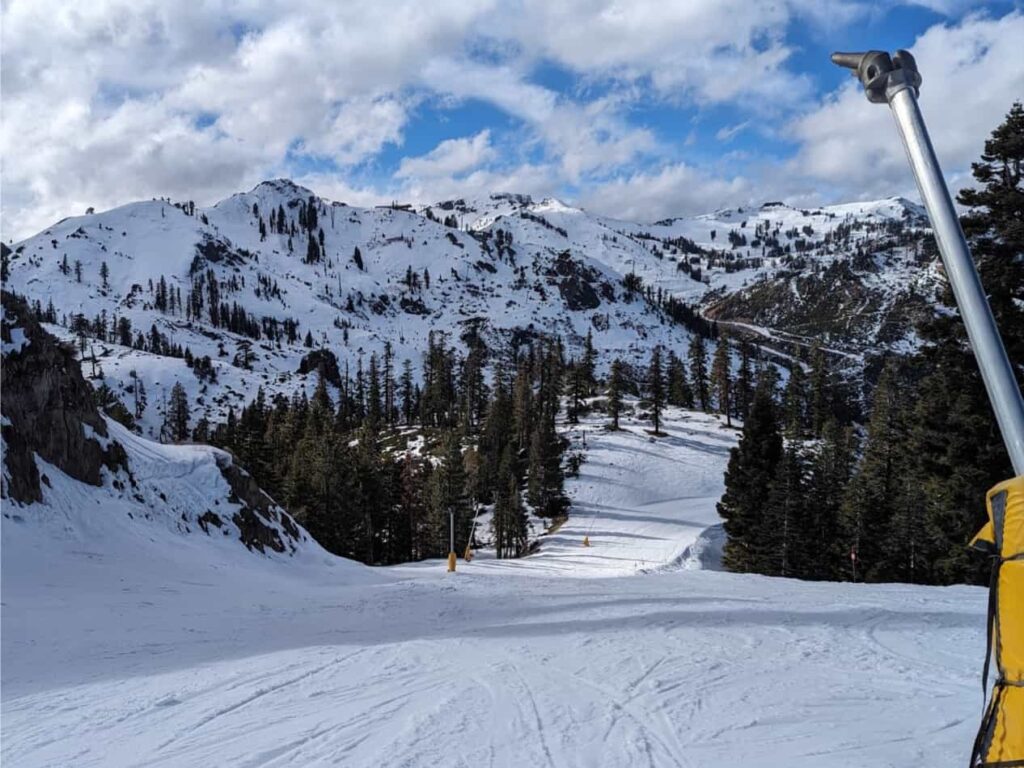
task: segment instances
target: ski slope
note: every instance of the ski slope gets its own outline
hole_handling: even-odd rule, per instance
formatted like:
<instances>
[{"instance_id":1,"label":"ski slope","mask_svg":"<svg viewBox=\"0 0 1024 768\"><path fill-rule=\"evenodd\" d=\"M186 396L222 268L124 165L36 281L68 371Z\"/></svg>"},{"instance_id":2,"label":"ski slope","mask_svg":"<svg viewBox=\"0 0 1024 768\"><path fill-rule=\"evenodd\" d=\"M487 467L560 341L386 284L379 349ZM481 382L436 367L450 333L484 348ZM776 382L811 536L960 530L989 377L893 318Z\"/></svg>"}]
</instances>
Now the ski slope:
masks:
<instances>
[{"instance_id":1,"label":"ski slope","mask_svg":"<svg viewBox=\"0 0 1024 768\"><path fill-rule=\"evenodd\" d=\"M56 538L42 528L3 529L2 763L13 766L688 766L958 766L965 763L982 705L979 684L986 594L981 589L811 583L686 568L715 558L704 531L715 524L714 508L733 435L710 416L670 412L664 437L651 442L642 422L629 419L620 433L606 433L594 418L571 432L578 445L587 434L587 460L570 485L574 514L527 559L500 562L483 555L449 575L440 562L373 570L340 561L268 559L222 547L214 551L202 537L176 539Z\"/></svg>"}]
</instances>

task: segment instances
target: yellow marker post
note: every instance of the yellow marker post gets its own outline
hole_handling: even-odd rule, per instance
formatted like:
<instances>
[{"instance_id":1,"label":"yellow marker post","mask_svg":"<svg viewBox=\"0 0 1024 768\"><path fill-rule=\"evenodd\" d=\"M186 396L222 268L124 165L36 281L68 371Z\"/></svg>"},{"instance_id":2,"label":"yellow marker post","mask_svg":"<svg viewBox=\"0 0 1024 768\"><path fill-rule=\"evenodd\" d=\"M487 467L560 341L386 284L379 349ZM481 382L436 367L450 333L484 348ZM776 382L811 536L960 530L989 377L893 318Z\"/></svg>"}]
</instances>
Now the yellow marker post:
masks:
<instances>
[{"instance_id":1,"label":"yellow marker post","mask_svg":"<svg viewBox=\"0 0 1024 768\"><path fill-rule=\"evenodd\" d=\"M583 542L583 546L586 547L591 547L590 543L589 536L585 535Z\"/></svg>"},{"instance_id":2,"label":"yellow marker post","mask_svg":"<svg viewBox=\"0 0 1024 768\"><path fill-rule=\"evenodd\" d=\"M454 509L449 509L450 519L450 550L448 556L448 564L447 571L450 573L456 571L456 566L457 558L454 547Z\"/></svg>"}]
</instances>

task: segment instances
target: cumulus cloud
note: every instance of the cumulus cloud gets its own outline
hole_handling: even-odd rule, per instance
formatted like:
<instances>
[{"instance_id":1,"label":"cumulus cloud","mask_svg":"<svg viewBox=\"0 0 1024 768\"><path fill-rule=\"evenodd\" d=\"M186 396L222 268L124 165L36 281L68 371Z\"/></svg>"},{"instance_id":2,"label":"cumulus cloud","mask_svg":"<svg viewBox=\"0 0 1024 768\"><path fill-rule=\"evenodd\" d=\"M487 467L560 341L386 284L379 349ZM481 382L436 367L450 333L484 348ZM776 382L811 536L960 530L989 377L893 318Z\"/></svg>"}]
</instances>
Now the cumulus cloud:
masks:
<instances>
[{"instance_id":1,"label":"cumulus cloud","mask_svg":"<svg viewBox=\"0 0 1024 768\"><path fill-rule=\"evenodd\" d=\"M342 3L302 0L211 0L173 5L161 0L7 0L2 7L3 183L0 223L5 238L25 236L65 215L163 194L208 203L270 175L293 175L324 194L367 204L399 197L423 202L452 195L508 191L550 194L573 188L581 200L608 212L662 215L716 207L761 189L761 197L810 194L825 181L860 194L875 194L907 179L885 110L866 106L851 85L789 124L788 135L799 147L798 159L782 173L714 173L680 162L680 147L668 146L633 116L638 103L734 109L733 125L718 132L726 142L749 122L762 135L790 119L812 95L814 83L794 70L788 32L797 20L825 27L848 24L876 8L865 0L522 0L513 4L492 0L352 0ZM1024 38L1020 13L996 20L979 16L928 31L914 46L927 78L922 101L947 168L964 168L1009 103L1007 94L1024 92L1014 40ZM486 103L509 118L502 125L459 127L427 154L399 159L406 134L423 109L443 109L473 102ZM535 75L551 63L574 78L577 87L557 87ZM961 10L966 0L916 0L940 11Z\"/></svg>"},{"instance_id":2,"label":"cumulus cloud","mask_svg":"<svg viewBox=\"0 0 1024 768\"><path fill-rule=\"evenodd\" d=\"M700 214L748 200L752 191L749 180L743 177L723 178L712 176L684 163L675 163L655 171L635 173L613 179L597 186L582 196L580 203L588 209L604 215L631 220L652 221L667 217Z\"/></svg>"},{"instance_id":3,"label":"cumulus cloud","mask_svg":"<svg viewBox=\"0 0 1024 768\"><path fill-rule=\"evenodd\" d=\"M980 155L985 139L1024 91L1024 69L1020 65L1020 42L1024 37L1024 15L1017 11L998 19L972 15L958 25L936 25L919 37L911 49L924 78L919 102L944 171L954 184L966 181L970 163ZM794 121L791 127L792 135L802 146L787 170L836 186L839 194L866 197L914 193L914 183L890 111L881 105L869 105L857 83L852 81L827 98L818 108Z\"/></svg>"},{"instance_id":4,"label":"cumulus cloud","mask_svg":"<svg viewBox=\"0 0 1024 768\"><path fill-rule=\"evenodd\" d=\"M417 157L408 157L403 159L396 175L400 177L412 177L423 179L460 175L472 170L493 159L496 154L490 142L490 131L486 129L471 137L444 140L431 151L425 155Z\"/></svg>"}]
</instances>

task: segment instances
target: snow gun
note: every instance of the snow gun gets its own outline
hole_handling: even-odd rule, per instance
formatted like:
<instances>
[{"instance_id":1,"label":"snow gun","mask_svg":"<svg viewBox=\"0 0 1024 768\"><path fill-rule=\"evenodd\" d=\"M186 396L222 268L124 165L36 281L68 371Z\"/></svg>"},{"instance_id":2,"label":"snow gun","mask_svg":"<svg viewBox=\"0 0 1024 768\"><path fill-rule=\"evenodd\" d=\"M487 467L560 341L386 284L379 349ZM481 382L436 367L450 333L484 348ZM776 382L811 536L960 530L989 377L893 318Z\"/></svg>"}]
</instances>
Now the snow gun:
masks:
<instances>
[{"instance_id":1,"label":"snow gun","mask_svg":"<svg viewBox=\"0 0 1024 768\"><path fill-rule=\"evenodd\" d=\"M1024 765L1024 402L938 163L917 99L922 79L912 55L903 49L892 55L882 51L832 54L833 64L850 69L862 84L869 102L889 104L933 229L940 254L1016 476L989 489L986 498L989 521L970 544L990 556L992 565L987 623L987 643L982 684L987 703L971 755L970 767ZM993 652L997 671L991 699L987 700L987 685Z\"/></svg>"}]
</instances>

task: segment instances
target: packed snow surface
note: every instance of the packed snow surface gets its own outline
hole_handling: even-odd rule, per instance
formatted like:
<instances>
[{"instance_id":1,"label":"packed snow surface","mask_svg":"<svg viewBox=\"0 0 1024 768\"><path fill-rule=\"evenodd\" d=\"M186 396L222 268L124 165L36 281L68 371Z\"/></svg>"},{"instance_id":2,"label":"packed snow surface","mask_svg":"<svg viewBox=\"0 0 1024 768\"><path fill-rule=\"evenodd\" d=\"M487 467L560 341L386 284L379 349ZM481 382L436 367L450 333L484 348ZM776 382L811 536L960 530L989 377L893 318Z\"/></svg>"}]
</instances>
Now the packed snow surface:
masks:
<instances>
[{"instance_id":1,"label":"packed snow surface","mask_svg":"<svg viewBox=\"0 0 1024 768\"><path fill-rule=\"evenodd\" d=\"M712 417L671 411L664 436L652 440L642 421L626 420L623 432L606 433L594 419L570 430L577 450L586 432L587 459L569 488L575 506L567 524L543 539L538 553L519 561L496 561L485 554L448 575L440 562L376 570L318 557L265 558L195 536L136 536L128 529L80 529L57 538L49 526L3 524L2 761L10 766L732 766L957 766L965 764L981 708L979 681L986 595L982 589L812 583L687 568L714 562L716 499L733 434Z\"/></svg>"}]
</instances>

